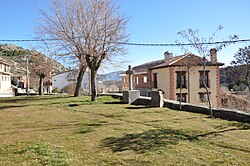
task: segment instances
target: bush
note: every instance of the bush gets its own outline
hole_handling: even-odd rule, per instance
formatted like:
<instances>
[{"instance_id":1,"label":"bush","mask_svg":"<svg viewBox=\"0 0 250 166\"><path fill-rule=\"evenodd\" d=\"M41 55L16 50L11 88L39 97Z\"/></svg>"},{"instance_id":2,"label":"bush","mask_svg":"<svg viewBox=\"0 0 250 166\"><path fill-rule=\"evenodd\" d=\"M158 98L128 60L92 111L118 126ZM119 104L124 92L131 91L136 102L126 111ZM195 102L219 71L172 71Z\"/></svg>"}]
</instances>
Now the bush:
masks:
<instances>
[{"instance_id":1,"label":"bush","mask_svg":"<svg viewBox=\"0 0 250 166\"><path fill-rule=\"evenodd\" d=\"M57 87L53 89L52 88L52 93L59 93L59 89Z\"/></svg>"},{"instance_id":2,"label":"bush","mask_svg":"<svg viewBox=\"0 0 250 166\"><path fill-rule=\"evenodd\" d=\"M19 85L19 81L15 76L11 78L11 84L18 87Z\"/></svg>"},{"instance_id":3,"label":"bush","mask_svg":"<svg viewBox=\"0 0 250 166\"><path fill-rule=\"evenodd\" d=\"M68 85L63 88L62 88L61 92L63 93L74 94L75 90L75 84L70 84ZM84 91L82 87L80 90L80 93L78 94L83 95L84 93Z\"/></svg>"}]
</instances>

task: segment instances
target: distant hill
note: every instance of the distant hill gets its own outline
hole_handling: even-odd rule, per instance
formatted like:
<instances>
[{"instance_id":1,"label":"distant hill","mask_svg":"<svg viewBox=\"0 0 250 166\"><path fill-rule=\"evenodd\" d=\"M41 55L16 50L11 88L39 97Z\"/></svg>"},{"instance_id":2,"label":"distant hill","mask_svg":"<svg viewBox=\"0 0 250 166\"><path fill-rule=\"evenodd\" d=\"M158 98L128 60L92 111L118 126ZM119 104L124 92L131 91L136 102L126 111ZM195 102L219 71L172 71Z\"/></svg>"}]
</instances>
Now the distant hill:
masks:
<instances>
[{"instance_id":1,"label":"distant hill","mask_svg":"<svg viewBox=\"0 0 250 166\"><path fill-rule=\"evenodd\" d=\"M220 80L221 84L224 84L228 85L233 82L234 82L234 78L235 78L233 70L233 67L231 66L227 66L229 67L221 68L220 69Z\"/></svg>"},{"instance_id":2,"label":"distant hill","mask_svg":"<svg viewBox=\"0 0 250 166\"><path fill-rule=\"evenodd\" d=\"M238 73L242 70L241 67L243 66L238 65L240 66L228 66L224 68L221 68L220 71L220 83L225 86L226 86L230 89L234 89L233 88L236 84L237 86L245 84L244 83L244 77L243 80L240 73Z\"/></svg>"},{"instance_id":3,"label":"distant hill","mask_svg":"<svg viewBox=\"0 0 250 166\"><path fill-rule=\"evenodd\" d=\"M23 75L25 74L26 70L26 57L32 55L33 50L25 49L21 47L11 44L0 44L0 58L4 59L5 60L9 63L11 64L11 74L12 72L14 76ZM54 66L56 66L56 70L53 72L58 73L63 72L67 70L63 65L55 61L54 62ZM45 56L44 54L43 56Z\"/></svg>"},{"instance_id":4,"label":"distant hill","mask_svg":"<svg viewBox=\"0 0 250 166\"><path fill-rule=\"evenodd\" d=\"M105 74L98 75L99 80L106 81L120 81L121 79L120 74L124 71L120 70L118 71L117 71Z\"/></svg>"}]
</instances>

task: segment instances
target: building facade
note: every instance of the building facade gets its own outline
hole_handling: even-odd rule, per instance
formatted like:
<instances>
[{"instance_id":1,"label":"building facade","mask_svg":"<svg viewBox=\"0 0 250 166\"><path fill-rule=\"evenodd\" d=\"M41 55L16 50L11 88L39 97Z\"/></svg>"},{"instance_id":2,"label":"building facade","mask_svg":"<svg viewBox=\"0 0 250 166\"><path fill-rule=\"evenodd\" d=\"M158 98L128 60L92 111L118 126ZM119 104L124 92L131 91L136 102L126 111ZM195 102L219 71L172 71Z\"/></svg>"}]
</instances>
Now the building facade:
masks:
<instances>
[{"instance_id":1,"label":"building facade","mask_svg":"<svg viewBox=\"0 0 250 166\"><path fill-rule=\"evenodd\" d=\"M150 92L152 91L152 79L151 72L150 68L154 66L158 65L164 62L164 60L159 60L155 61L136 66L131 69L134 71L134 74L132 75L133 89L138 90L140 90L140 94L143 96L150 96ZM121 88L123 91L129 89L129 78L128 76L125 72L120 75L121 77Z\"/></svg>"},{"instance_id":2,"label":"building facade","mask_svg":"<svg viewBox=\"0 0 250 166\"><path fill-rule=\"evenodd\" d=\"M11 85L11 79L10 64L6 63L4 60L0 59L0 97L8 97L13 96Z\"/></svg>"},{"instance_id":3,"label":"building facade","mask_svg":"<svg viewBox=\"0 0 250 166\"><path fill-rule=\"evenodd\" d=\"M206 91L205 86L207 86L211 103L213 107L220 107L220 70L219 66L224 64L217 62L217 54L215 49L211 49L210 54L210 61L206 61L201 57L191 54L187 54L179 56L166 55L168 52L165 53L165 59L157 64L149 67L146 75L146 73L138 75L137 73L133 74L134 83L134 87L142 92L141 89L144 89L141 83L137 84L136 80L143 82L144 76L147 76L149 81L145 89L148 91L148 96L151 90L159 90L163 91L164 97L166 99L180 101L188 103L203 105L207 105L208 100L208 96ZM122 81L125 85L127 82L128 76L124 75L122 77ZM136 65L135 69L138 67ZM202 64L206 63L206 65Z\"/></svg>"},{"instance_id":4,"label":"building facade","mask_svg":"<svg viewBox=\"0 0 250 166\"><path fill-rule=\"evenodd\" d=\"M52 76L52 89L56 88L60 91L66 86L72 84L76 84L77 80L78 72L77 70L73 70L66 72L62 73ZM86 91L88 91L89 87L88 88L89 84L89 80L88 78L89 74L87 70L83 77L82 84L82 88Z\"/></svg>"}]
</instances>

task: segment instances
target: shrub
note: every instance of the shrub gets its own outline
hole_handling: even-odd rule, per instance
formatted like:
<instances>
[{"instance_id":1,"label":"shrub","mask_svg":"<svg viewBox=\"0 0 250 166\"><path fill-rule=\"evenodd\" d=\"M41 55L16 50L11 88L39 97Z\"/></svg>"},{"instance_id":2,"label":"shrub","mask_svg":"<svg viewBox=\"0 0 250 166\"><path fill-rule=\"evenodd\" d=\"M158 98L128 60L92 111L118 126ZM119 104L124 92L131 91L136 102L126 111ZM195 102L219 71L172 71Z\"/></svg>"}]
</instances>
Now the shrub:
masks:
<instances>
[{"instance_id":1,"label":"shrub","mask_svg":"<svg viewBox=\"0 0 250 166\"><path fill-rule=\"evenodd\" d=\"M11 78L11 84L18 87L19 85L19 81L15 76Z\"/></svg>"},{"instance_id":2,"label":"shrub","mask_svg":"<svg viewBox=\"0 0 250 166\"><path fill-rule=\"evenodd\" d=\"M61 92L63 93L74 94L75 88L75 84L70 84L68 85L63 88L62 88ZM84 91L82 87L80 90L80 93L78 94L83 95L84 93Z\"/></svg>"},{"instance_id":3,"label":"shrub","mask_svg":"<svg viewBox=\"0 0 250 166\"><path fill-rule=\"evenodd\" d=\"M53 89L52 88L52 93L59 93L59 89L57 87Z\"/></svg>"}]
</instances>

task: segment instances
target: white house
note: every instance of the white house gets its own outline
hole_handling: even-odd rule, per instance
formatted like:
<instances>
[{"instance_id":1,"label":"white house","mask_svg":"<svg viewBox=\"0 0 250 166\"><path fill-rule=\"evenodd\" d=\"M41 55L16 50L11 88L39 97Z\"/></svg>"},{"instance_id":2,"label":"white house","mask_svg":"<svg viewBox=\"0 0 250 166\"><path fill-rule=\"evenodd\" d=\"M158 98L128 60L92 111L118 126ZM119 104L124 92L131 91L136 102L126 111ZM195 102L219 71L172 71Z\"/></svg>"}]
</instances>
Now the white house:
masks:
<instances>
[{"instance_id":1,"label":"white house","mask_svg":"<svg viewBox=\"0 0 250 166\"><path fill-rule=\"evenodd\" d=\"M70 84L76 84L77 80L78 72L77 70L73 70L66 72L55 75L52 78L52 89L57 88L60 90L61 90L66 86ZM87 92L89 92L89 78L88 80L89 76L89 72L87 71L86 71L83 78L82 83L82 88Z\"/></svg>"},{"instance_id":2,"label":"white house","mask_svg":"<svg viewBox=\"0 0 250 166\"><path fill-rule=\"evenodd\" d=\"M3 59L0 59L0 97L12 97L13 95L12 89L11 86L11 77L10 68L10 64L6 63Z\"/></svg>"}]
</instances>

